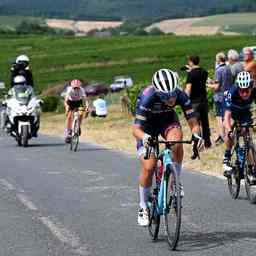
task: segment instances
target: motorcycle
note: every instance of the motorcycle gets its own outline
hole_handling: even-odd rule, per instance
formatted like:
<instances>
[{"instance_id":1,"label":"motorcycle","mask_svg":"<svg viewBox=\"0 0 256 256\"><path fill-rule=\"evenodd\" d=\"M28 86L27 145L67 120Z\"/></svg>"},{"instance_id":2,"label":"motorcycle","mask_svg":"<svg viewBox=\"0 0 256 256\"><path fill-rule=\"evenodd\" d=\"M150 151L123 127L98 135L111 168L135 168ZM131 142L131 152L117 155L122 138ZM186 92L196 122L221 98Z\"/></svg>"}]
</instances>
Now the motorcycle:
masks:
<instances>
[{"instance_id":1,"label":"motorcycle","mask_svg":"<svg viewBox=\"0 0 256 256\"><path fill-rule=\"evenodd\" d=\"M31 86L22 86L18 85L11 88L10 98L6 101L7 109L6 111L7 115L7 122L6 127L11 136L15 137L16 140L19 146L28 147L28 140L33 137L37 137L37 133L39 129L41 108L42 100L38 99L34 94Z\"/></svg>"}]
</instances>

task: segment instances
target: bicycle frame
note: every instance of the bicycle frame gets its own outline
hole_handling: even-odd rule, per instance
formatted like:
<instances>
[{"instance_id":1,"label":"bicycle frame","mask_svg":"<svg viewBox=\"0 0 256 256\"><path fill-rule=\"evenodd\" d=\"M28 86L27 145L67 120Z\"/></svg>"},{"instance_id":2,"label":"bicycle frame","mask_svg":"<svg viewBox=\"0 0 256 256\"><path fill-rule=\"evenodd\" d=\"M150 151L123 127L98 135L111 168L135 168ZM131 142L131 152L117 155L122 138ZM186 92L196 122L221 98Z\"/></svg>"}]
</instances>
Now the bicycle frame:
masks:
<instances>
[{"instance_id":1,"label":"bicycle frame","mask_svg":"<svg viewBox=\"0 0 256 256\"><path fill-rule=\"evenodd\" d=\"M172 146L176 144L190 144L192 143L191 139L190 141L158 141L158 139L156 139L156 145L157 145L156 149L157 155L157 159L159 159L162 155L163 159L163 166L164 166L162 175L160 185L157 201L157 214L162 215L166 214L167 208L167 201L166 203L167 195L167 187L170 180L171 173L176 171L175 167L173 164L172 157L172 153L171 146ZM159 152L159 144L165 144L166 148L160 153ZM200 156L199 155L196 149L195 147L193 150L196 151L196 155ZM150 154L150 150L147 154L146 159ZM175 195L175 190L174 193Z\"/></svg>"},{"instance_id":2,"label":"bicycle frame","mask_svg":"<svg viewBox=\"0 0 256 256\"><path fill-rule=\"evenodd\" d=\"M162 215L166 213L167 205L166 198L167 200L167 187L171 173L170 172L171 168L168 168L168 166L174 168L173 165L171 153L171 150L166 148L160 155L164 156L163 157L163 171L161 179L160 187L158 195L157 206L157 211L159 215Z\"/></svg>"}]
</instances>

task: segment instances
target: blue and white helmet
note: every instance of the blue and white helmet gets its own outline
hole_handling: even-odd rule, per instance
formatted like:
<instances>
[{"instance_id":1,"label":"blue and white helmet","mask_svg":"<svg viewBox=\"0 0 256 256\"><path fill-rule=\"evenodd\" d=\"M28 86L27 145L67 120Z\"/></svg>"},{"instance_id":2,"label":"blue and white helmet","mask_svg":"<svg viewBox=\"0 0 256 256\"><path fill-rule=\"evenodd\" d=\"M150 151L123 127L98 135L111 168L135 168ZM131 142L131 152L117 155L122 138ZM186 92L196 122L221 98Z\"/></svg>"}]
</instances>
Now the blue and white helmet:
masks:
<instances>
[{"instance_id":1,"label":"blue and white helmet","mask_svg":"<svg viewBox=\"0 0 256 256\"><path fill-rule=\"evenodd\" d=\"M172 92L177 88L179 87L179 81L178 74L175 72L171 70L167 69L160 69L153 75L152 82L153 85L156 90L161 92L166 93Z\"/></svg>"},{"instance_id":2,"label":"blue and white helmet","mask_svg":"<svg viewBox=\"0 0 256 256\"><path fill-rule=\"evenodd\" d=\"M237 84L239 88L244 89L248 88L252 86L252 81L253 81L249 72L245 71L240 72L237 76L236 83Z\"/></svg>"}]
</instances>

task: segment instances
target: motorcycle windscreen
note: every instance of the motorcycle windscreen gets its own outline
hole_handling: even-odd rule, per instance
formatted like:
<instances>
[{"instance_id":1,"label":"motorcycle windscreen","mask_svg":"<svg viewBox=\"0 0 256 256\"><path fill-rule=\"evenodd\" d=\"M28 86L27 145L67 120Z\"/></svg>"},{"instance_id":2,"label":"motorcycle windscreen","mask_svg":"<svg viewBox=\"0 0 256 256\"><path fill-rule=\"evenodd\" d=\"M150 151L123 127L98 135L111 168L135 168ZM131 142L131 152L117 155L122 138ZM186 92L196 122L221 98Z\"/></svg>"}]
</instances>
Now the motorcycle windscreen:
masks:
<instances>
[{"instance_id":1,"label":"motorcycle windscreen","mask_svg":"<svg viewBox=\"0 0 256 256\"><path fill-rule=\"evenodd\" d=\"M24 105L28 105L29 102L31 98L31 92L29 88L25 86L15 86L14 89L15 93L15 97L20 103Z\"/></svg>"}]
</instances>

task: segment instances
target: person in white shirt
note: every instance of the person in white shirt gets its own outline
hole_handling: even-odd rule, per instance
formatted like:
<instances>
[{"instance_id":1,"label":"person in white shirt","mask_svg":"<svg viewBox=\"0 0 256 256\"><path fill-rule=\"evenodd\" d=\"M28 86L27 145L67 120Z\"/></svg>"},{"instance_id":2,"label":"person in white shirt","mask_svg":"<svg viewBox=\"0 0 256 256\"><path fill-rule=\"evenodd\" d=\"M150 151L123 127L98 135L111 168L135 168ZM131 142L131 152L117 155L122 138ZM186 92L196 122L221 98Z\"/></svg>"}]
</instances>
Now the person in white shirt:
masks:
<instances>
[{"instance_id":1,"label":"person in white shirt","mask_svg":"<svg viewBox=\"0 0 256 256\"><path fill-rule=\"evenodd\" d=\"M67 119L66 123L65 136L65 142L69 144L71 136L72 128L72 112L77 109L82 108L87 112L88 110L88 104L86 95L84 89L81 87L82 83L79 79L75 79L70 82L70 86L68 87L67 92L65 98L64 104L66 112ZM81 124L83 116L83 114L80 114L80 118L79 119Z\"/></svg>"},{"instance_id":2,"label":"person in white shirt","mask_svg":"<svg viewBox=\"0 0 256 256\"><path fill-rule=\"evenodd\" d=\"M99 96L99 98L93 101L93 109L91 113L91 116L94 117L106 117L108 113L107 110L107 106L106 102L103 98L103 96Z\"/></svg>"}]
</instances>

